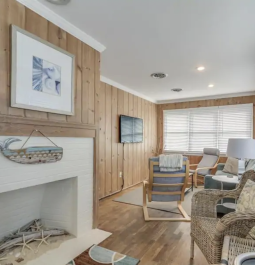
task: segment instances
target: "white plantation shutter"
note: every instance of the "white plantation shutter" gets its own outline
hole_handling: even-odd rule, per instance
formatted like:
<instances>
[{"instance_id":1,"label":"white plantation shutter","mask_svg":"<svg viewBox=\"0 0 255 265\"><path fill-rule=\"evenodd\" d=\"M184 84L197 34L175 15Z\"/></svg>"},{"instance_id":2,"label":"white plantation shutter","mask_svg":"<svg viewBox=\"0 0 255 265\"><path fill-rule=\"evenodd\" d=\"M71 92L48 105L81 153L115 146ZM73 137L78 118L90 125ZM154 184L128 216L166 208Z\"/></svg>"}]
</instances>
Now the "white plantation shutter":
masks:
<instances>
[{"instance_id":1,"label":"white plantation shutter","mask_svg":"<svg viewBox=\"0 0 255 265\"><path fill-rule=\"evenodd\" d=\"M189 112L186 110L169 110L165 111L164 112L164 148L165 150L182 151L186 151L188 150L189 126Z\"/></svg>"},{"instance_id":2,"label":"white plantation shutter","mask_svg":"<svg viewBox=\"0 0 255 265\"><path fill-rule=\"evenodd\" d=\"M212 107L188 109L172 110L164 110L164 151L175 151L195 153L201 153L205 147L219 148L222 154L226 152L227 144L229 138L252 138L253 132L253 104L242 104L238 105L231 105L219 107Z\"/></svg>"},{"instance_id":3,"label":"white plantation shutter","mask_svg":"<svg viewBox=\"0 0 255 265\"><path fill-rule=\"evenodd\" d=\"M204 147L216 147L217 145L217 130L218 112L218 108L216 107L209 107L207 108L202 108L190 109L190 128L189 149L186 151L193 152L202 152Z\"/></svg>"},{"instance_id":4,"label":"white plantation shutter","mask_svg":"<svg viewBox=\"0 0 255 265\"><path fill-rule=\"evenodd\" d=\"M226 153L228 140L230 138L253 138L253 104L240 104L242 105L237 105L225 106L219 107L219 148L222 152Z\"/></svg>"}]
</instances>

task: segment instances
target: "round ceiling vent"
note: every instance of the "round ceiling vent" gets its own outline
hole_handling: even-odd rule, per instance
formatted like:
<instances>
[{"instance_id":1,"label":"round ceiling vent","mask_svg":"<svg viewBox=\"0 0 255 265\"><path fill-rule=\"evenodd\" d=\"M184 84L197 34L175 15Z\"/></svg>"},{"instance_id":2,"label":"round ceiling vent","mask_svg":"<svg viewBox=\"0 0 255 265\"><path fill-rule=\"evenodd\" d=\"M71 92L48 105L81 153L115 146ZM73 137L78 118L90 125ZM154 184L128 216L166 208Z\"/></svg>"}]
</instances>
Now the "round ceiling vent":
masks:
<instances>
[{"instance_id":1,"label":"round ceiling vent","mask_svg":"<svg viewBox=\"0 0 255 265\"><path fill-rule=\"evenodd\" d=\"M54 4L59 5L64 5L68 4L71 0L45 0L47 1Z\"/></svg>"},{"instance_id":2,"label":"round ceiling vent","mask_svg":"<svg viewBox=\"0 0 255 265\"><path fill-rule=\"evenodd\" d=\"M162 79L167 77L168 75L164 73L158 72L159 73L155 73L151 74L151 77L157 79Z\"/></svg>"},{"instance_id":3,"label":"round ceiling vent","mask_svg":"<svg viewBox=\"0 0 255 265\"><path fill-rule=\"evenodd\" d=\"M181 92L183 90L180 88L174 88L172 89L171 90L171 91L176 92Z\"/></svg>"}]
</instances>

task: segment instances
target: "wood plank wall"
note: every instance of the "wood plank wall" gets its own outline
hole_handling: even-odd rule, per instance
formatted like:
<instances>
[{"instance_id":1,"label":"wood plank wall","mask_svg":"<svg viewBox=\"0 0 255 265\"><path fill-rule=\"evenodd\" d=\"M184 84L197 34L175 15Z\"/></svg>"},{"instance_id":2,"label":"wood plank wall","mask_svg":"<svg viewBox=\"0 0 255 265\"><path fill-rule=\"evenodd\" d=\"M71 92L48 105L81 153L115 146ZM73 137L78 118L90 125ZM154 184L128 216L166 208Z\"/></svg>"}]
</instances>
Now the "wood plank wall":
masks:
<instances>
[{"instance_id":1,"label":"wood plank wall","mask_svg":"<svg viewBox=\"0 0 255 265\"><path fill-rule=\"evenodd\" d=\"M99 129L99 148L98 152L99 164L99 184L100 198L115 192L120 189L123 180L119 178L119 172L124 170L123 175L125 179L125 188L140 182L148 177L148 160L156 146L156 105L111 86L100 82L100 53L81 41L14 0L0 0L0 135L12 135L16 134L25 135L36 126L51 136L95 137L95 130ZM75 116L69 116L14 108L10 108L10 41L10 27L11 23L32 33L71 53L76 55L75 96ZM144 118L144 143L140 144L125 145L123 152L123 146L118 143L118 118L120 114L124 114ZM123 165L123 154L125 159Z\"/></svg>"},{"instance_id":2,"label":"wood plank wall","mask_svg":"<svg viewBox=\"0 0 255 265\"><path fill-rule=\"evenodd\" d=\"M95 124L95 87L99 85L99 77L100 79L99 67L100 53L63 30L14 0L1 0L0 3L0 89L0 114L17 117L45 121L49 121L53 123L72 124L76 125L81 124ZM57 46L71 53L76 55L75 98L75 116L69 116L29 110L10 108L10 44L11 40L10 35L10 25L13 24L32 33L41 38L48 41Z\"/></svg>"},{"instance_id":3,"label":"wood plank wall","mask_svg":"<svg viewBox=\"0 0 255 265\"><path fill-rule=\"evenodd\" d=\"M158 137L157 141L160 148L160 153L162 153L163 147L163 111L165 110L178 109L193 108L206 107L216 106L231 105L242 104L253 103L253 138L255 138L255 96L246 96L244 97L240 97L224 98L220 99L204 100L197 101L181 102L177 103L159 104L157 105L158 127L157 125L158 133ZM190 164L196 164L201 160L201 156L189 156ZM220 160L222 163L226 161L226 157L222 157Z\"/></svg>"},{"instance_id":4,"label":"wood plank wall","mask_svg":"<svg viewBox=\"0 0 255 265\"><path fill-rule=\"evenodd\" d=\"M121 188L122 182L122 178L118 177L121 171L124 179L124 189L141 182L148 178L148 158L153 156L156 148L157 130L156 126L157 118L157 108L155 104L109 85L101 82L99 97L99 184L99 197L101 198L116 192ZM144 143L126 144L124 145L119 143L119 115L123 114L141 118L144 120Z\"/></svg>"}]
</instances>

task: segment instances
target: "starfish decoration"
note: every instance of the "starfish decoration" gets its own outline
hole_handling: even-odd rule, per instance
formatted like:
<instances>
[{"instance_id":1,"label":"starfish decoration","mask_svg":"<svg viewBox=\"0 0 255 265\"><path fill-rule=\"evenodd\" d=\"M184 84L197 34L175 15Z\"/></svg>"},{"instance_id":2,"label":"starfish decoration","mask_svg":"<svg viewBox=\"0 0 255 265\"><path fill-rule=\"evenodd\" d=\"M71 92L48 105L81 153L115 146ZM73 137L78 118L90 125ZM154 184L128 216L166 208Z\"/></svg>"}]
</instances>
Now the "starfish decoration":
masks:
<instances>
[{"instance_id":1,"label":"starfish decoration","mask_svg":"<svg viewBox=\"0 0 255 265\"><path fill-rule=\"evenodd\" d=\"M35 220L34 222L35 224L30 227L31 229L37 232L37 231L41 231L43 226L37 221L39 220Z\"/></svg>"},{"instance_id":2,"label":"starfish decoration","mask_svg":"<svg viewBox=\"0 0 255 265\"><path fill-rule=\"evenodd\" d=\"M17 246L22 246L22 251L21 251L24 256L25 254L24 249L27 248L33 251L33 249L27 244L34 240L35 239L31 239L27 241L26 242L25 236L23 233L23 243L19 243L14 245Z\"/></svg>"},{"instance_id":3,"label":"starfish decoration","mask_svg":"<svg viewBox=\"0 0 255 265\"><path fill-rule=\"evenodd\" d=\"M41 245L44 243L47 245L48 245L50 244L46 241L51 235L50 233L48 236L44 236L44 232L42 229L41 234L41 239L35 239L35 241L40 241L39 245L38 246L36 251L34 252L37 253Z\"/></svg>"}]
</instances>

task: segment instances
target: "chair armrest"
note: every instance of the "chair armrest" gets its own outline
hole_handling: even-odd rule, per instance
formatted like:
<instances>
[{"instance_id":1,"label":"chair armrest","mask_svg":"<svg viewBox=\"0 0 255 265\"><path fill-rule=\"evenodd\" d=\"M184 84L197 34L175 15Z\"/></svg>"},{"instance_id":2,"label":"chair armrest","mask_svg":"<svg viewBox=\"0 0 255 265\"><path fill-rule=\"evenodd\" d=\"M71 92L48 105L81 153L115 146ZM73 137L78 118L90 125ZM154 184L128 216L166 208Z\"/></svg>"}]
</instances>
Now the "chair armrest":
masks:
<instances>
[{"instance_id":1,"label":"chair armrest","mask_svg":"<svg viewBox=\"0 0 255 265\"><path fill-rule=\"evenodd\" d=\"M234 199L238 198L239 194L236 189L232 190L217 190L207 189L209 190L204 190L196 192L193 196L192 199L192 203L191 216L194 217L198 216L203 217L217 218L217 210L216 208L218 201L224 198L234 198Z\"/></svg>"},{"instance_id":2,"label":"chair armrest","mask_svg":"<svg viewBox=\"0 0 255 265\"><path fill-rule=\"evenodd\" d=\"M218 163L217 166L217 170L223 171L222 170L224 169L225 163Z\"/></svg>"},{"instance_id":3,"label":"chair armrest","mask_svg":"<svg viewBox=\"0 0 255 265\"><path fill-rule=\"evenodd\" d=\"M146 181L143 181L143 186L147 188L149 184L148 181L144 180Z\"/></svg>"},{"instance_id":4,"label":"chair armrest","mask_svg":"<svg viewBox=\"0 0 255 265\"><path fill-rule=\"evenodd\" d=\"M243 238L244 238L248 235L250 231L255 225L255 213L249 212L243 213L231 212L221 218L216 227L217 233L216 231L216 236L220 237L224 234L225 235L230 235L237 236Z\"/></svg>"},{"instance_id":5,"label":"chair armrest","mask_svg":"<svg viewBox=\"0 0 255 265\"><path fill-rule=\"evenodd\" d=\"M198 164L190 164L189 166L191 167L196 166L198 166Z\"/></svg>"},{"instance_id":6,"label":"chair armrest","mask_svg":"<svg viewBox=\"0 0 255 265\"><path fill-rule=\"evenodd\" d=\"M212 169L216 168L217 164L215 166L211 167L204 167L198 168L194 171L197 171L207 169Z\"/></svg>"}]
</instances>

